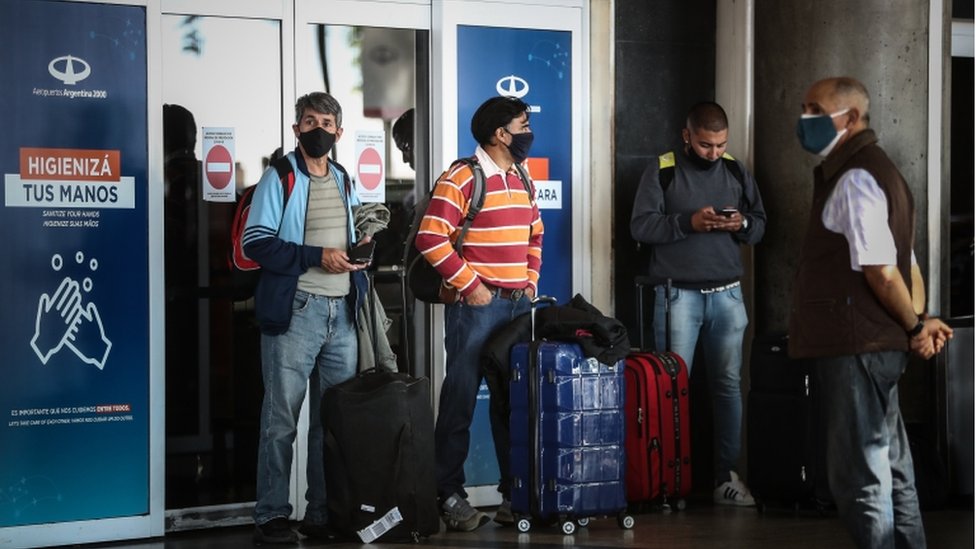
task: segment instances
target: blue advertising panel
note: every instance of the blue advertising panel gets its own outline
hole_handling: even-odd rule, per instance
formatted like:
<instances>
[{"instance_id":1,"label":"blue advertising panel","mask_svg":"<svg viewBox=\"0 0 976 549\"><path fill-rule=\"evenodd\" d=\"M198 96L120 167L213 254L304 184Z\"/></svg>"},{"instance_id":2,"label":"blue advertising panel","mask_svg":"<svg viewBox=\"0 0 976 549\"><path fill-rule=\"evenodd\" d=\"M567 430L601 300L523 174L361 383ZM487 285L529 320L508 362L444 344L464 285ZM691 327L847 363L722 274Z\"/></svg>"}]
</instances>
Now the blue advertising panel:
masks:
<instances>
[{"instance_id":1,"label":"blue advertising panel","mask_svg":"<svg viewBox=\"0 0 976 549\"><path fill-rule=\"evenodd\" d=\"M529 170L537 189L537 202L541 210L545 230L540 278L540 294L554 296L563 304L572 297L573 247L572 220L572 147L571 32L458 25L457 79L458 83L458 155L471 154L477 145L470 131L470 120L479 105L492 96L505 95L518 97L530 105L530 123L535 137L528 161Z\"/></svg>"},{"instance_id":2,"label":"blue advertising panel","mask_svg":"<svg viewBox=\"0 0 976 549\"><path fill-rule=\"evenodd\" d=\"M4 191L0 214L0 231L5 241L4 259L0 264L0 343L3 378L0 393L0 527L144 515L149 513L149 372L146 12L144 7L29 0L0 0L0 128L0 167Z\"/></svg>"},{"instance_id":3,"label":"blue advertising panel","mask_svg":"<svg viewBox=\"0 0 976 549\"><path fill-rule=\"evenodd\" d=\"M536 201L540 208L545 230L539 293L552 296L564 303L572 297L573 247L572 220L572 73L571 31L559 31L458 25L457 60L458 100L458 155L471 154L477 145L470 131L470 120L477 108L488 98L499 95L519 97L530 106L530 122L535 138L527 163L537 191ZM488 418L488 388L482 384L472 421L469 457L465 464L465 475L468 486L490 485L498 482L499 474Z\"/></svg>"}]
</instances>

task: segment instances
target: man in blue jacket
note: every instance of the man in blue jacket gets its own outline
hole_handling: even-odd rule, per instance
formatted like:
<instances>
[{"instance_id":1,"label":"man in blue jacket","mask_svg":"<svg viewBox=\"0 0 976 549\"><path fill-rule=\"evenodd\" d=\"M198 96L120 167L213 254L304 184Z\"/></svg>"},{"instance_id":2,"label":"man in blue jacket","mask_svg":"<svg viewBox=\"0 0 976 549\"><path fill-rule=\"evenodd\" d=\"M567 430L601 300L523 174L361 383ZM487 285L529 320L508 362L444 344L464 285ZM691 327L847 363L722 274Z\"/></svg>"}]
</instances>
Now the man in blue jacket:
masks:
<instances>
[{"instance_id":1,"label":"man in blue jacket","mask_svg":"<svg viewBox=\"0 0 976 549\"><path fill-rule=\"evenodd\" d=\"M307 510L298 531L307 536L320 538L329 536L323 460L323 431L320 414L321 400L325 390L354 376L357 364L357 336L354 313L364 293L362 265L351 263L346 252L355 241L353 207L359 204L344 169L327 155L342 134L340 104L329 94L316 92L297 99L293 129L299 146L286 156L294 173L294 187L287 196L275 168L267 169L256 187L242 240L245 253L261 265L261 276L255 292L255 309L261 332L262 376L265 393L260 418L254 540L259 543L295 543L299 539L287 521L293 510L289 502L289 481L299 413L308 383L310 395L307 474Z\"/></svg>"}]
</instances>

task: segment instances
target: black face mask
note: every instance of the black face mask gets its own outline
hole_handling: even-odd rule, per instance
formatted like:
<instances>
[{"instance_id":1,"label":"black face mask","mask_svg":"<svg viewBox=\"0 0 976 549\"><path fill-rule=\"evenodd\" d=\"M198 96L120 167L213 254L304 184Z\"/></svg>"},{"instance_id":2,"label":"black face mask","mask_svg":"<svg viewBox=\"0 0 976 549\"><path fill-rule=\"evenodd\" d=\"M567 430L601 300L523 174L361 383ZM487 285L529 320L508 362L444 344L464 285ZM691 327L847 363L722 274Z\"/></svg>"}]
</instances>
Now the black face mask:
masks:
<instances>
[{"instance_id":1,"label":"black face mask","mask_svg":"<svg viewBox=\"0 0 976 549\"><path fill-rule=\"evenodd\" d=\"M505 131L512 137L512 142L508 145L509 151L516 163L521 163L527 158L534 140L534 134L530 132L528 133L513 134L506 129Z\"/></svg>"},{"instance_id":2,"label":"black face mask","mask_svg":"<svg viewBox=\"0 0 976 549\"><path fill-rule=\"evenodd\" d=\"M319 126L309 131L300 133L298 139L304 150L307 155L312 158L320 158L326 156L335 144L336 140L336 134L328 132Z\"/></svg>"},{"instance_id":3,"label":"black face mask","mask_svg":"<svg viewBox=\"0 0 976 549\"><path fill-rule=\"evenodd\" d=\"M686 155L693 165L703 170L707 170L714 166L719 159L711 160L699 156L689 144L685 149Z\"/></svg>"}]
</instances>

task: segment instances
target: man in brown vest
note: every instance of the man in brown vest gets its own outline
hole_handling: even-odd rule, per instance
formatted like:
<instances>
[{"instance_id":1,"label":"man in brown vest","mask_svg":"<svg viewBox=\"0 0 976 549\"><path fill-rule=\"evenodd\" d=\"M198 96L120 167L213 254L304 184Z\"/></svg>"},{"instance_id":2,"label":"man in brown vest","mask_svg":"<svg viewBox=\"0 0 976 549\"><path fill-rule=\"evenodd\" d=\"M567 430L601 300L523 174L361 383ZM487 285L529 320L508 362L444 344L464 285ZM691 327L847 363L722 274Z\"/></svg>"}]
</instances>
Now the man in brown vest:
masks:
<instances>
[{"instance_id":1,"label":"man in brown vest","mask_svg":"<svg viewBox=\"0 0 976 549\"><path fill-rule=\"evenodd\" d=\"M901 174L879 146L875 133L868 127L869 98L866 88L857 80L843 77L817 81L806 94L796 132L804 149L825 158L815 170L812 212L796 275L790 325L790 356L813 360L827 434L827 464L829 484L841 517L859 548L926 547L918 504L911 456L898 401L897 381L907 365L909 351L926 359L939 352L953 331L943 323L925 315L924 285L913 251L915 216L913 197Z\"/></svg>"}]
</instances>

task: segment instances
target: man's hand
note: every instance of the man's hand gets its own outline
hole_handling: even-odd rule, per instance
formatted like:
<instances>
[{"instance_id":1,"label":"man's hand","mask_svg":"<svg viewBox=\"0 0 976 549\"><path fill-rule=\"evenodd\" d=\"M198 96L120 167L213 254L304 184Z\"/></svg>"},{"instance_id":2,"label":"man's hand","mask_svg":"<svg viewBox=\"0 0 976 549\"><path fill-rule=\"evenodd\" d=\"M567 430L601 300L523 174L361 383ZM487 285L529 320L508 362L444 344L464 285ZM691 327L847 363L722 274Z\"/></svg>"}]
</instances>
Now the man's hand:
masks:
<instances>
[{"instance_id":1,"label":"man's hand","mask_svg":"<svg viewBox=\"0 0 976 549\"><path fill-rule=\"evenodd\" d=\"M709 232L717 230L731 232L736 232L740 230L742 225L742 217L740 213L736 212L729 217L724 216L716 212L713 206L706 206L692 214L691 223L693 230L697 232Z\"/></svg>"},{"instance_id":2,"label":"man's hand","mask_svg":"<svg viewBox=\"0 0 976 549\"><path fill-rule=\"evenodd\" d=\"M953 337L953 330L939 319L935 318L930 318L923 321L923 328L921 332L915 336L911 338L909 342L911 351L921 358L928 359L942 351L947 341Z\"/></svg>"},{"instance_id":3,"label":"man's hand","mask_svg":"<svg viewBox=\"0 0 976 549\"><path fill-rule=\"evenodd\" d=\"M489 304L493 297L492 293L486 288L484 284L479 284L472 293L464 298L465 303L472 306L480 306Z\"/></svg>"},{"instance_id":4,"label":"man's hand","mask_svg":"<svg viewBox=\"0 0 976 549\"><path fill-rule=\"evenodd\" d=\"M360 270L364 269L369 265L363 264L354 264L349 262L347 254L345 250L333 248L323 248L322 254L321 265L322 269L329 273L335 274Z\"/></svg>"}]
</instances>

